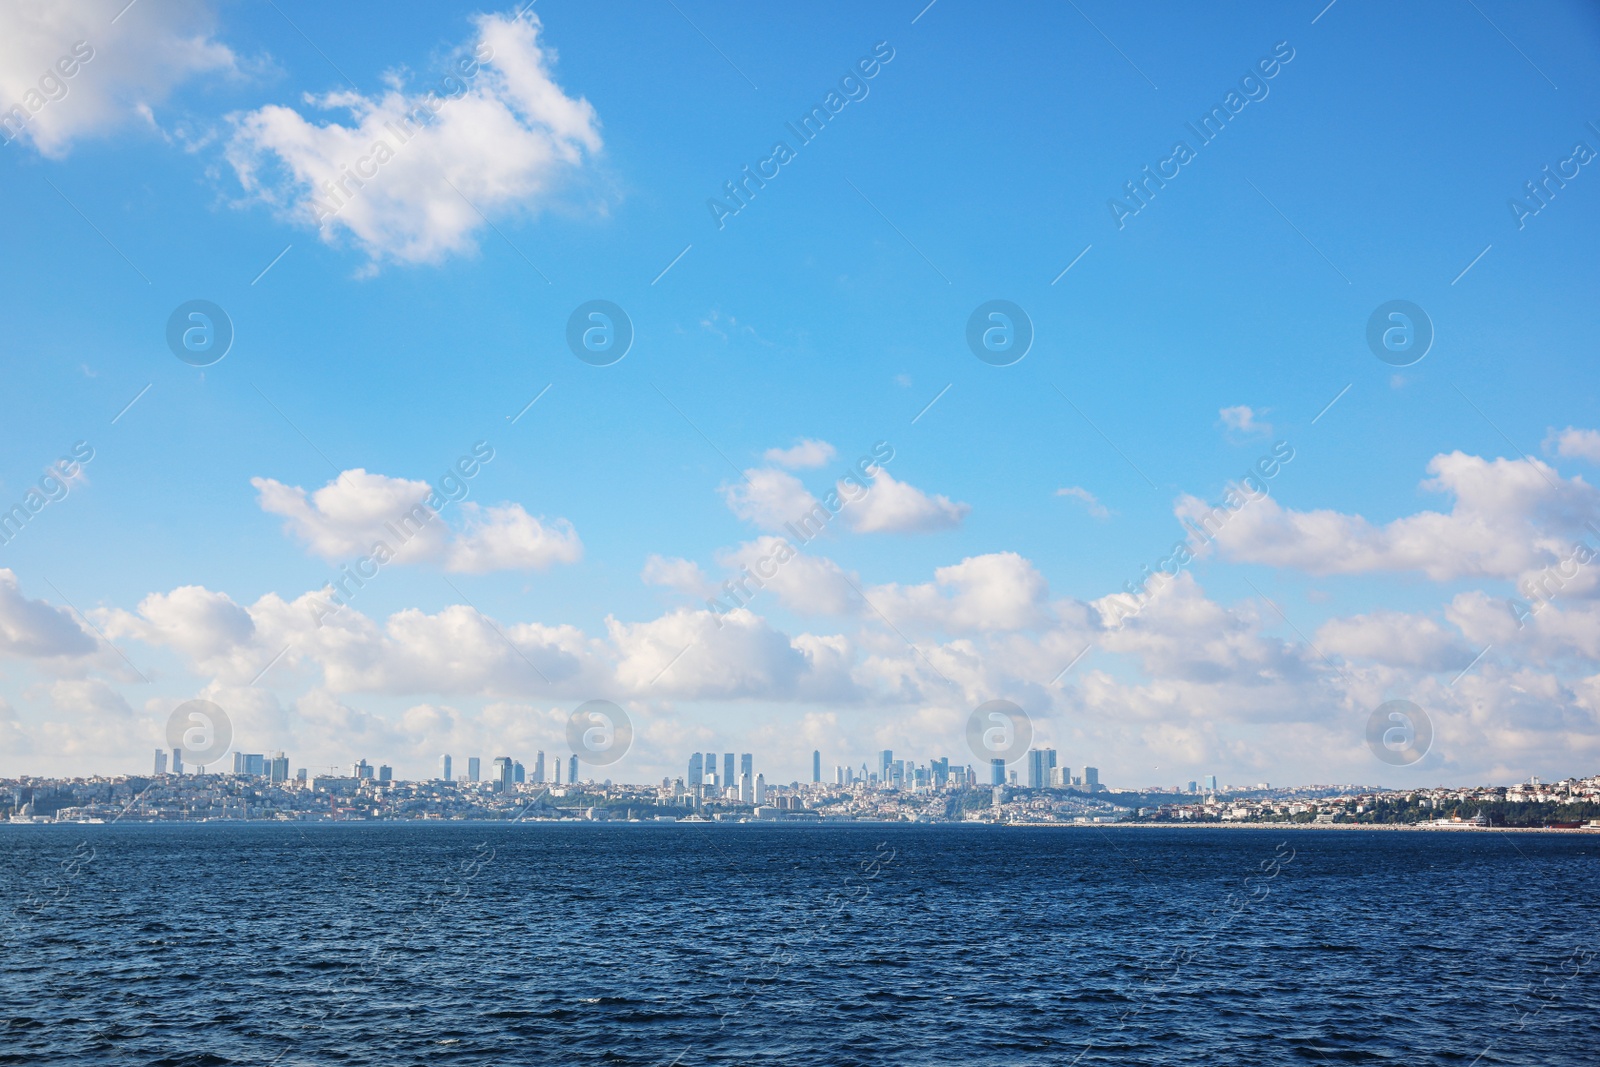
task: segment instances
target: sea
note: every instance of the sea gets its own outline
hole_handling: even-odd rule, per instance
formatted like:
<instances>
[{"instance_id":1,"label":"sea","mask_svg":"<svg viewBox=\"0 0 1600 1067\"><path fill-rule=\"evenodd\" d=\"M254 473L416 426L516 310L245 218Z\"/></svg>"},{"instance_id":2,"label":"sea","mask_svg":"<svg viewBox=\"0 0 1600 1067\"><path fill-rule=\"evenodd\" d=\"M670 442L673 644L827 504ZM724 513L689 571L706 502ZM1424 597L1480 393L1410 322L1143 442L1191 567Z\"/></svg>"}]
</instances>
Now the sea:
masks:
<instances>
[{"instance_id":1,"label":"sea","mask_svg":"<svg viewBox=\"0 0 1600 1067\"><path fill-rule=\"evenodd\" d=\"M1600 837L1578 833L897 825L783 826L651 824L216 824L0 826L0 1065L327 1065L881 1065L1597 1065L1600 1057Z\"/></svg>"}]
</instances>

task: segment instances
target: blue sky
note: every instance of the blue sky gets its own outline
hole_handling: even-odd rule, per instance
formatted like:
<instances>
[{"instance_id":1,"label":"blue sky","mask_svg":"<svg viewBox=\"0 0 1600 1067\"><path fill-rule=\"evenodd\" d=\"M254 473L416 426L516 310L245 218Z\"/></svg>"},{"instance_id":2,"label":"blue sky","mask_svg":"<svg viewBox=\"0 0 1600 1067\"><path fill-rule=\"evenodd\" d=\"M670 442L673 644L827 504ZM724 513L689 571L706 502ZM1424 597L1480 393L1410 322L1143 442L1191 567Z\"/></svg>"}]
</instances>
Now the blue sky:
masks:
<instances>
[{"instance_id":1,"label":"blue sky","mask_svg":"<svg viewBox=\"0 0 1600 1067\"><path fill-rule=\"evenodd\" d=\"M7 383L0 507L23 501L46 467L85 440L95 458L0 551L11 586L0 629L0 773L142 771L176 704L203 695L229 709L240 749L277 750L314 769L366 757L422 776L438 757L562 751L565 715L586 698L616 699L639 730L622 777L678 775L690 749L757 751L771 778L801 777L815 746L830 768L884 747L963 761L965 715L988 698L1016 700L1072 767L1095 762L1112 783L1468 780L1589 772L1600 743L1600 606L1586 565L1520 629L1506 598L1565 554L1595 512L1594 257L1598 172L1588 163L1521 225L1509 202L1584 145L1600 151L1599 16L1590 5L1308 3L1131 11L1104 4L823 5L756 16L732 4L644 3L619 10L544 0L527 9L83 2L16 6L1 18L0 105L12 107L80 40L95 52L0 150L8 217L0 279ZM394 504L479 443L495 451L413 557L382 568L334 627L308 627L310 604ZM720 629L706 605L734 559L879 442L895 449L865 497ZM303 177L353 163L371 137L346 130L419 96L486 40L495 54L331 223L316 225ZM1211 502L1281 440L1295 455L1195 563L1119 624L1104 601L1170 553L1188 498ZM1415 700L1435 725L1434 749L1414 767L1381 763L1363 740L1368 713L1390 698ZM963 339L969 314L991 298L1022 306L1036 330L1031 352L1008 368L980 362ZM1437 334L1426 358L1400 370L1377 359L1364 340L1373 309L1398 298L1423 307ZM219 304L237 333L225 359L197 369L167 350L167 316L191 298ZM591 367L566 348L567 317L592 298L623 307L637 334L626 359ZM783 139L795 156L720 229L707 202ZM1120 228L1108 202L1181 139L1195 156ZM809 144L787 130L875 50L889 56ZM1281 61L1209 144L1188 129L1276 51ZM784 467L767 452L821 442L819 466Z\"/></svg>"}]
</instances>

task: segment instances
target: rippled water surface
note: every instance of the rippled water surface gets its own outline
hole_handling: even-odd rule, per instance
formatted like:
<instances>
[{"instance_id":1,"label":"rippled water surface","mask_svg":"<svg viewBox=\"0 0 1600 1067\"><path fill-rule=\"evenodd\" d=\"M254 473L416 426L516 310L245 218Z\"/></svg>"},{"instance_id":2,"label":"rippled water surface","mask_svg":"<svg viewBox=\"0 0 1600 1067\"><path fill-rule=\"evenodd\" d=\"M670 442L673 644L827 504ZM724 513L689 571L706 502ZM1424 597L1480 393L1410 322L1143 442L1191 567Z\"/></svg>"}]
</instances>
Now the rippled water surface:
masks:
<instances>
[{"instance_id":1,"label":"rippled water surface","mask_svg":"<svg viewBox=\"0 0 1600 1067\"><path fill-rule=\"evenodd\" d=\"M1543 834L1216 830L504 825L2 826L0 1064L682 1064L1329 1064L1600 1064L1600 837Z\"/></svg>"}]
</instances>

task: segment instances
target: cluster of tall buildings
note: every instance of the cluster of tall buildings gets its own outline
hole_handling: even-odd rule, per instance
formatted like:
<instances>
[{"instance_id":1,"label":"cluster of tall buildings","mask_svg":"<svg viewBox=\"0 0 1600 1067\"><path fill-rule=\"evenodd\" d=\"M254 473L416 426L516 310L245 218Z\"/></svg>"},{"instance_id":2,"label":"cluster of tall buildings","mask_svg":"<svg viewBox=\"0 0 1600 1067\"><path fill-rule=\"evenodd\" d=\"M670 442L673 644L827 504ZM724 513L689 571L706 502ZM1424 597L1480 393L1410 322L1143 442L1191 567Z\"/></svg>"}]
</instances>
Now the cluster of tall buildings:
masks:
<instances>
[{"instance_id":1,"label":"cluster of tall buildings","mask_svg":"<svg viewBox=\"0 0 1600 1067\"><path fill-rule=\"evenodd\" d=\"M835 765L833 779L834 786L865 784L891 789L940 789L953 786L977 787L979 779L972 766L952 766L948 757L932 758L925 764L894 758L893 749L880 751L876 767ZM753 754L694 752L690 757L684 784L695 796L724 798L758 805L765 801L767 790L765 776L755 772ZM1094 793L1102 790L1097 767L1084 766L1081 775L1073 776L1069 767L1057 764L1057 751L1049 747L1027 751L1021 780L1002 757L990 760L987 783L992 786L1024 786L1031 789L1074 788ZM504 788L527 783L560 785L563 781L563 761L558 756L547 764L545 751L535 752L531 773L520 761L508 756L494 757L488 782ZM262 754L233 753L233 773L263 778L274 784L289 780L289 761L281 750L268 757ZM351 765L350 779L392 782L392 768L386 764L373 767L364 758ZM184 774L183 749L166 750L155 751L154 774ZM465 783L482 782L480 757L466 759ZM440 756L439 780L456 782L452 755ZM812 751L811 783L822 784L822 758L820 750ZM574 753L566 762L566 783L577 783L580 759ZM1216 777L1208 774L1203 781L1204 792L1216 793ZM1189 781L1188 791L1195 794L1197 782ZM301 768L296 776L303 781L308 773Z\"/></svg>"},{"instance_id":2,"label":"cluster of tall buildings","mask_svg":"<svg viewBox=\"0 0 1600 1067\"><path fill-rule=\"evenodd\" d=\"M278 751L269 757L263 754L234 753L232 759L232 773L264 778L275 784L286 782L289 777L289 762L284 752ZM170 750L156 749L154 753L153 772L157 776L169 774L183 775L185 771L182 748L174 748ZM196 773L204 772L204 767L196 766ZM301 770L298 775L303 779L306 771Z\"/></svg>"},{"instance_id":3,"label":"cluster of tall buildings","mask_svg":"<svg viewBox=\"0 0 1600 1067\"><path fill-rule=\"evenodd\" d=\"M863 762L859 769L837 764L834 769L834 785L839 786L863 784L892 789L937 789L978 785L978 777L972 766L952 766L948 757L931 759L924 765L895 758L892 749L884 749L879 753L875 769ZM1068 766L1058 766L1056 750L1049 748L1031 749L1026 755L1021 781L1004 758L991 759L988 768L988 784L992 786L1024 786L1028 788L1075 788L1093 793L1102 790L1098 768L1085 766L1079 776L1073 776ZM821 782L821 752L813 752L813 782Z\"/></svg>"},{"instance_id":4,"label":"cluster of tall buildings","mask_svg":"<svg viewBox=\"0 0 1600 1067\"><path fill-rule=\"evenodd\" d=\"M1098 768L1087 766L1083 768L1081 776L1072 776L1069 766L1057 766L1057 752L1052 748L1030 749L1026 756L1026 780L1023 784L1028 788L1077 788L1090 793L1100 792L1101 788ZM991 760L991 785L1016 784L1008 783L1005 760Z\"/></svg>"},{"instance_id":5,"label":"cluster of tall buildings","mask_svg":"<svg viewBox=\"0 0 1600 1067\"><path fill-rule=\"evenodd\" d=\"M692 795L704 797L720 797L748 804L763 805L766 801L767 786L764 774L755 773L753 754L723 753L719 767L718 754L713 752L695 752L690 756L685 782ZM817 770L819 754L814 753L814 774Z\"/></svg>"},{"instance_id":6,"label":"cluster of tall buildings","mask_svg":"<svg viewBox=\"0 0 1600 1067\"><path fill-rule=\"evenodd\" d=\"M494 757L489 782L502 786L526 784L562 784L562 760L558 757L549 762L549 778L545 752L541 750L535 753L531 774L521 761L508 756ZM481 782L481 765L479 757L469 757L466 762L466 776L460 780L469 783ZM449 753L440 756L439 779L446 782L455 782L453 758ZM567 762L566 782L576 783L579 773L579 758L574 753Z\"/></svg>"}]
</instances>

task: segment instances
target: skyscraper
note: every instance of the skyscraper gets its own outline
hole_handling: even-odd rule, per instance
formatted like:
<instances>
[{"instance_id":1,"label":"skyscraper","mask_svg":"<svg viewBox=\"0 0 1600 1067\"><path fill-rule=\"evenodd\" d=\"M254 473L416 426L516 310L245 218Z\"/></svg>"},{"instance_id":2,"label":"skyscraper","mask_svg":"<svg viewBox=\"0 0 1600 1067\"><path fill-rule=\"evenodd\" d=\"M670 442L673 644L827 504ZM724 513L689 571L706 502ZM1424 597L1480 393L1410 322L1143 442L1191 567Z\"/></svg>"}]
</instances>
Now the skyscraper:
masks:
<instances>
[{"instance_id":1,"label":"skyscraper","mask_svg":"<svg viewBox=\"0 0 1600 1067\"><path fill-rule=\"evenodd\" d=\"M886 749L881 752L878 776L880 784L887 784L889 780L893 761L893 755L892 750Z\"/></svg>"},{"instance_id":2,"label":"skyscraper","mask_svg":"<svg viewBox=\"0 0 1600 1067\"><path fill-rule=\"evenodd\" d=\"M708 752L704 757L702 785L716 785L718 763L716 754Z\"/></svg>"},{"instance_id":3,"label":"skyscraper","mask_svg":"<svg viewBox=\"0 0 1600 1067\"><path fill-rule=\"evenodd\" d=\"M754 791L752 801L755 805L762 805L766 803L766 785L764 775L758 774L755 779L754 786Z\"/></svg>"},{"instance_id":4,"label":"skyscraper","mask_svg":"<svg viewBox=\"0 0 1600 1067\"><path fill-rule=\"evenodd\" d=\"M1054 749L1045 748L1043 749L1033 749L1028 752L1027 775L1027 787L1033 789L1045 788L1053 784L1050 772L1056 765L1056 753Z\"/></svg>"},{"instance_id":5,"label":"skyscraper","mask_svg":"<svg viewBox=\"0 0 1600 1067\"><path fill-rule=\"evenodd\" d=\"M741 803L752 803L754 799L754 784L749 774L741 774L738 783L738 798Z\"/></svg>"},{"instance_id":6,"label":"skyscraper","mask_svg":"<svg viewBox=\"0 0 1600 1067\"><path fill-rule=\"evenodd\" d=\"M526 775L524 766L518 761L513 761L513 780L515 784L524 784Z\"/></svg>"},{"instance_id":7,"label":"skyscraper","mask_svg":"<svg viewBox=\"0 0 1600 1067\"><path fill-rule=\"evenodd\" d=\"M154 759L154 775L164 775L167 770L167 754L164 750L156 749Z\"/></svg>"},{"instance_id":8,"label":"skyscraper","mask_svg":"<svg viewBox=\"0 0 1600 1067\"><path fill-rule=\"evenodd\" d=\"M1215 775L1206 775L1203 779L1203 785L1204 791L1212 793L1216 792L1217 786L1217 780Z\"/></svg>"},{"instance_id":9,"label":"skyscraper","mask_svg":"<svg viewBox=\"0 0 1600 1067\"><path fill-rule=\"evenodd\" d=\"M544 784L546 779L545 759L545 755L544 751L540 750L536 752L533 775L533 782L536 784Z\"/></svg>"},{"instance_id":10,"label":"skyscraper","mask_svg":"<svg viewBox=\"0 0 1600 1067\"><path fill-rule=\"evenodd\" d=\"M691 789L704 785L704 774L703 753L695 752L690 755L686 780Z\"/></svg>"},{"instance_id":11,"label":"skyscraper","mask_svg":"<svg viewBox=\"0 0 1600 1067\"><path fill-rule=\"evenodd\" d=\"M173 774L181 776L184 772L182 753L182 747L172 748L171 769Z\"/></svg>"},{"instance_id":12,"label":"skyscraper","mask_svg":"<svg viewBox=\"0 0 1600 1067\"><path fill-rule=\"evenodd\" d=\"M286 756L282 751L277 751L269 763L268 771L269 781L274 784L278 784L286 782L289 776L289 762Z\"/></svg>"},{"instance_id":13,"label":"skyscraper","mask_svg":"<svg viewBox=\"0 0 1600 1067\"><path fill-rule=\"evenodd\" d=\"M452 781L452 757L448 754L442 754L440 761L440 766L441 780L448 782Z\"/></svg>"},{"instance_id":14,"label":"skyscraper","mask_svg":"<svg viewBox=\"0 0 1600 1067\"><path fill-rule=\"evenodd\" d=\"M468 782L476 783L480 781L480 758L475 756L468 759Z\"/></svg>"},{"instance_id":15,"label":"skyscraper","mask_svg":"<svg viewBox=\"0 0 1600 1067\"><path fill-rule=\"evenodd\" d=\"M1098 769L1094 767L1085 766L1083 775L1085 791L1093 794L1101 789L1098 776Z\"/></svg>"},{"instance_id":16,"label":"skyscraper","mask_svg":"<svg viewBox=\"0 0 1600 1067\"><path fill-rule=\"evenodd\" d=\"M991 779L989 783L993 786L1004 786L1006 782L1006 762L1003 758L998 757L990 759Z\"/></svg>"},{"instance_id":17,"label":"skyscraper","mask_svg":"<svg viewBox=\"0 0 1600 1067\"><path fill-rule=\"evenodd\" d=\"M724 753L723 762L723 770L721 782L724 787L735 785L737 781L735 770L735 753Z\"/></svg>"},{"instance_id":18,"label":"skyscraper","mask_svg":"<svg viewBox=\"0 0 1600 1067\"><path fill-rule=\"evenodd\" d=\"M942 788L948 785L950 777L949 760L946 756L930 761L930 769L932 777L932 785L936 788Z\"/></svg>"},{"instance_id":19,"label":"skyscraper","mask_svg":"<svg viewBox=\"0 0 1600 1067\"><path fill-rule=\"evenodd\" d=\"M814 750L812 764L812 782L820 784L822 780L821 775L821 766L820 750Z\"/></svg>"},{"instance_id":20,"label":"skyscraper","mask_svg":"<svg viewBox=\"0 0 1600 1067\"><path fill-rule=\"evenodd\" d=\"M753 754L746 753L741 755L740 760L740 772L742 776L754 776L753 761Z\"/></svg>"},{"instance_id":21,"label":"skyscraper","mask_svg":"<svg viewBox=\"0 0 1600 1067\"><path fill-rule=\"evenodd\" d=\"M578 781L579 769L579 760L577 755L573 754L570 758L569 767L569 784L574 784Z\"/></svg>"},{"instance_id":22,"label":"skyscraper","mask_svg":"<svg viewBox=\"0 0 1600 1067\"><path fill-rule=\"evenodd\" d=\"M384 764L379 766L377 774L377 780L381 782L393 782L393 771L390 765Z\"/></svg>"}]
</instances>

